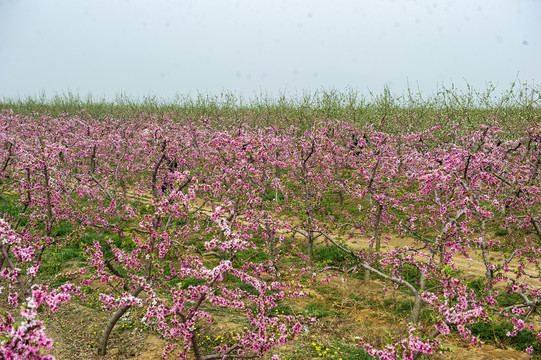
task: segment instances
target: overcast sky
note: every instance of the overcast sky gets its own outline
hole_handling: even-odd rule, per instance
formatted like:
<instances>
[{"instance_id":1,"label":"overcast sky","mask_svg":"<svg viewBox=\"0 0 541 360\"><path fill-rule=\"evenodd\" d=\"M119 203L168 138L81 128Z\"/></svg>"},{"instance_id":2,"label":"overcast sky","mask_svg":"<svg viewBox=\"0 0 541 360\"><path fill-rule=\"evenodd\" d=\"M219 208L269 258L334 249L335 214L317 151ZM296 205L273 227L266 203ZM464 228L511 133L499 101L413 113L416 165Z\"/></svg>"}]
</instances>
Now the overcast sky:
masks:
<instances>
[{"instance_id":1,"label":"overcast sky","mask_svg":"<svg viewBox=\"0 0 541 360\"><path fill-rule=\"evenodd\" d=\"M385 85L399 94L409 87L426 95L451 84L462 89L468 84L482 91L490 81L504 91L514 79L539 85L541 79L541 0L456 0L452 1L404 0L332 0L271 0L193 0L0 0L0 97L14 98L38 95L44 91L48 96L70 92L84 96L90 93L96 98L112 98L121 93L134 97L154 95L167 100L175 95L220 94L225 89L249 99L260 94L301 93L306 90L351 88L363 93L381 93Z\"/></svg>"}]
</instances>

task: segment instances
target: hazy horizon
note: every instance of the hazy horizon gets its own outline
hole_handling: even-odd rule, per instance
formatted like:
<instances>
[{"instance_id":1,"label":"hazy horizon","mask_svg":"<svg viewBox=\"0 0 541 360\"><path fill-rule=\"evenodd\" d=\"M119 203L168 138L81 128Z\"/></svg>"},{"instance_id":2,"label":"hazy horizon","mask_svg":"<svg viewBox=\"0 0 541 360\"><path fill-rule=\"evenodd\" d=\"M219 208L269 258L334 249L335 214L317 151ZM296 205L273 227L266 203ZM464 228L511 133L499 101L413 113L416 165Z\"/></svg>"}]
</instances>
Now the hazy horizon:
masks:
<instances>
[{"instance_id":1,"label":"hazy horizon","mask_svg":"<svg viewBox=\"0 0 541 360\"><path fill-rule=\"evenodd\" d=\"M526 0L517 3L503 0L463 1L339 1L331 3L322 1L184 1L162 0L157 1L97 0L92 2L61 0L0 0L0 98L22 98L44 94L49 97L70 93L85 98L90 94L96 99L114 99L119 93L131 98L152 97L169 100L177 96L218 95L224 91L248 99L262 95L301 94L322 89L353 90L365 95L381 93L385 87L397 94L409 89L429 96L443 87L465 90L469 86L481 91L491 84L505 92L515 80L537 85L541 78L540 1Z\"/></svg>"}]
</instances>

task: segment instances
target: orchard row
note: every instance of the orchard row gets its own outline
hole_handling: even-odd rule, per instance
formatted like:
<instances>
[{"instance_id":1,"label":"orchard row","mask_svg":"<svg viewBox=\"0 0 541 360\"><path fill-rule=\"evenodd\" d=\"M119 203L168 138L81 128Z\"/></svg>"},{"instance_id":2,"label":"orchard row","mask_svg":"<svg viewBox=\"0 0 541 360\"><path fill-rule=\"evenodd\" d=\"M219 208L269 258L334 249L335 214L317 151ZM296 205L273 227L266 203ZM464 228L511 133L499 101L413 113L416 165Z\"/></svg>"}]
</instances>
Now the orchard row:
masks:
<instances>
[{"instance_id":1,"label":"orchard row","mask_svg":"<svg viewBox=\"0 0 541 360\"><path fill-rule=\"evenodd\" d=\"M3 208L1 216L0 301L9 308L0 318L0 354L7 359L50 359L46 352L54 343L46 335L37 308L44 303L54 312L60 303L85 299L86 289L100 282L100 307L111 316L103 328L98 353L105 356L108 340L120 318L133 307L145 309L139 324L159 333L169 344L164 353L174 351L184 360L190 352L195 359L257 358L281 344L291 342L313 319L300 315L281 315L273 311L283 300L305 296L306 278L319 273L363 274L365 279L377 278L408 291L415 302L409 318L410 336L379 350L359 338L359 346L373 356L388 359L417 359L420 355L446 351L439 339L453 331L475 344L480 343L468 327L498 316L511 319L515 327L508 337L526 330L538 333L540 326L539 258L541 254L541 185L541 127L531 127L515 140L505 140L498 128L483 126L465 135L458 127L434 128L424 132L395 136L337 121L318 122L302 134L297 128L223 126L208 119L173 121L166 117L97 120L89 116L28 116L5 112L0 115L0 174ZM225 309L243 319L243 325L228 340L210 350L202 347L198 336L207 322L218 321L215 309ZM76 245L83 249L86 265L73 272L57 274L54 281L41 274L56 250ZM474 289L453 261L456 256L479 258L485 269L481 286ZM326 266L314 261L314 248L327 245L342 252L344 261ZM388 233L416 239L412 246L382 248ZM370 237L370 246L354 251L348 242L356 236ZM434 309L432 322L420 324L421 309ZM512 303L501 301L501 293L514 294ZM104 235L88 242L90 232ZM296 247L293 238L305 245Z\"/></svg>"}]
</instances>

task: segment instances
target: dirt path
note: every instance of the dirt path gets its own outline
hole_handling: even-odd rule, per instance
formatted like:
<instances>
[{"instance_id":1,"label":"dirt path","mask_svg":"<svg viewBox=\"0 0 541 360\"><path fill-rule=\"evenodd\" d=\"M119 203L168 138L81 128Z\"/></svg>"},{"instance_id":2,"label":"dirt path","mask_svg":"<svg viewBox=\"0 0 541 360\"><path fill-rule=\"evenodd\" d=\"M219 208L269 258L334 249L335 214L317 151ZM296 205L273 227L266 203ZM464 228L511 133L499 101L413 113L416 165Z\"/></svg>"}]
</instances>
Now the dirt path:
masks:
<instances>
[{"instance_id":1,"label":"dirt path","mask_svg":"<svg viewBox=\"0 0 541 360\"><path fill-rule=\"evenodd\" d=\"M482 259L481 251L470 249L468 253L470 257L469 259L461 254L454 254L452 258L453 262L460 271L468 277L473 278L485 277L486 272L486 268ZM391 239L387 242L381 244L381 251L387 251L399 247L411 246L412 247L420 247L414 238L402 237L392 234L385 236ZM525 266L526 273L533 277L523 277L521 281L525 281L530 285L541 285L540 280L535 278L538 274L535 265L528 263ZM369 244L369 238L360 236L346 241L346 245L352 249L368 248ZM496 264L500 264L502 254L495 251L491 253L491 260ZM516 270L519 264L516 257L510 264L509 269Z\"/></svg>"}]
</instances>

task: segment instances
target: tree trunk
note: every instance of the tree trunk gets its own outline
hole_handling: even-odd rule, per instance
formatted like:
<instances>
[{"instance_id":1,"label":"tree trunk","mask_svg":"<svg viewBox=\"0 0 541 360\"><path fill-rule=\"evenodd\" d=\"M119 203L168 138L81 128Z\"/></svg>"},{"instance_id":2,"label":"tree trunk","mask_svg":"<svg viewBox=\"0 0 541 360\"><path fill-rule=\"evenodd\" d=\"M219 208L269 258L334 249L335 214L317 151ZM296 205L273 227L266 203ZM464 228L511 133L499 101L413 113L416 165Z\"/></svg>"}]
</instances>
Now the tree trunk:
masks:
<instances>
[{"instance_id":1,"label":"tree trunk","mask_svg":"<svg viewBox=\"0 0 541 360\"><path fill-rule=\"evenodd\" d=\"M308 241L308 248L307 248L309 259L309 265L312 266L313 264L313 247L314 241L313 236L310 235Z\"/></svg>"},{"instance_id":2,"label":"tree trunk","mask_svg":"<svg viewBox=\"0 0 541 360\"><path fill-rule=\"evenodd\" d=\"M99 345L98 354L104 356L102 355L106 355L107 347L108 340L113 328L118 321L129 309L132 305L127 305L118 309L113 316L108 322L101 337ZM140 285L132 292L132 296L137 297L144 288Z\"/></svg>"},{"instance_id":3,"label":"tree trunk","mask_svg":"<svg viewBox=\"0 0 541 360\"><path fill-rule=\"evenodd\" d=\"M419 320L420 313L422 302L422 300L420 296L420 292L424 291L424 290L426 286L426 275L422 272L420 272L419 281L418 280L419 286L418 292L414 293L415 298L413 308L410 317L412 323L417 323Z\"/></svg>"},{"instance_id":4,"label":"tree trunk","mask_svg":"<svg viewBox=\"0 0 541 360\"><path fill-rule=\"evenodd\" d=\"M377 204L377 211L373 229L373 238L374 240L370 243L369 248L371 251L374 247L374 243L375 245L375 250L377 254L380 250L380 237L379 226L380 224L383 207L378 201ZM370 281L370 271L367 269L365 269L364 276L364 280L366 281Z\"/></svg>"},{"instance_id":5,"label":"tree trunk","mask_svg":"<svg viewBox=\"0 0 541 360\"><path fill-rule=\"evenodd\" d=\"M270 226L268 222L267 221L265 225L267 233L269 239L271 251L271 255L274 269L275 269L276 275L276 280L280 282L281 282L281 275L280 270L277 263L277 254L276 249L275 238L274 233Z\"/></svg>"}]
</instances>

